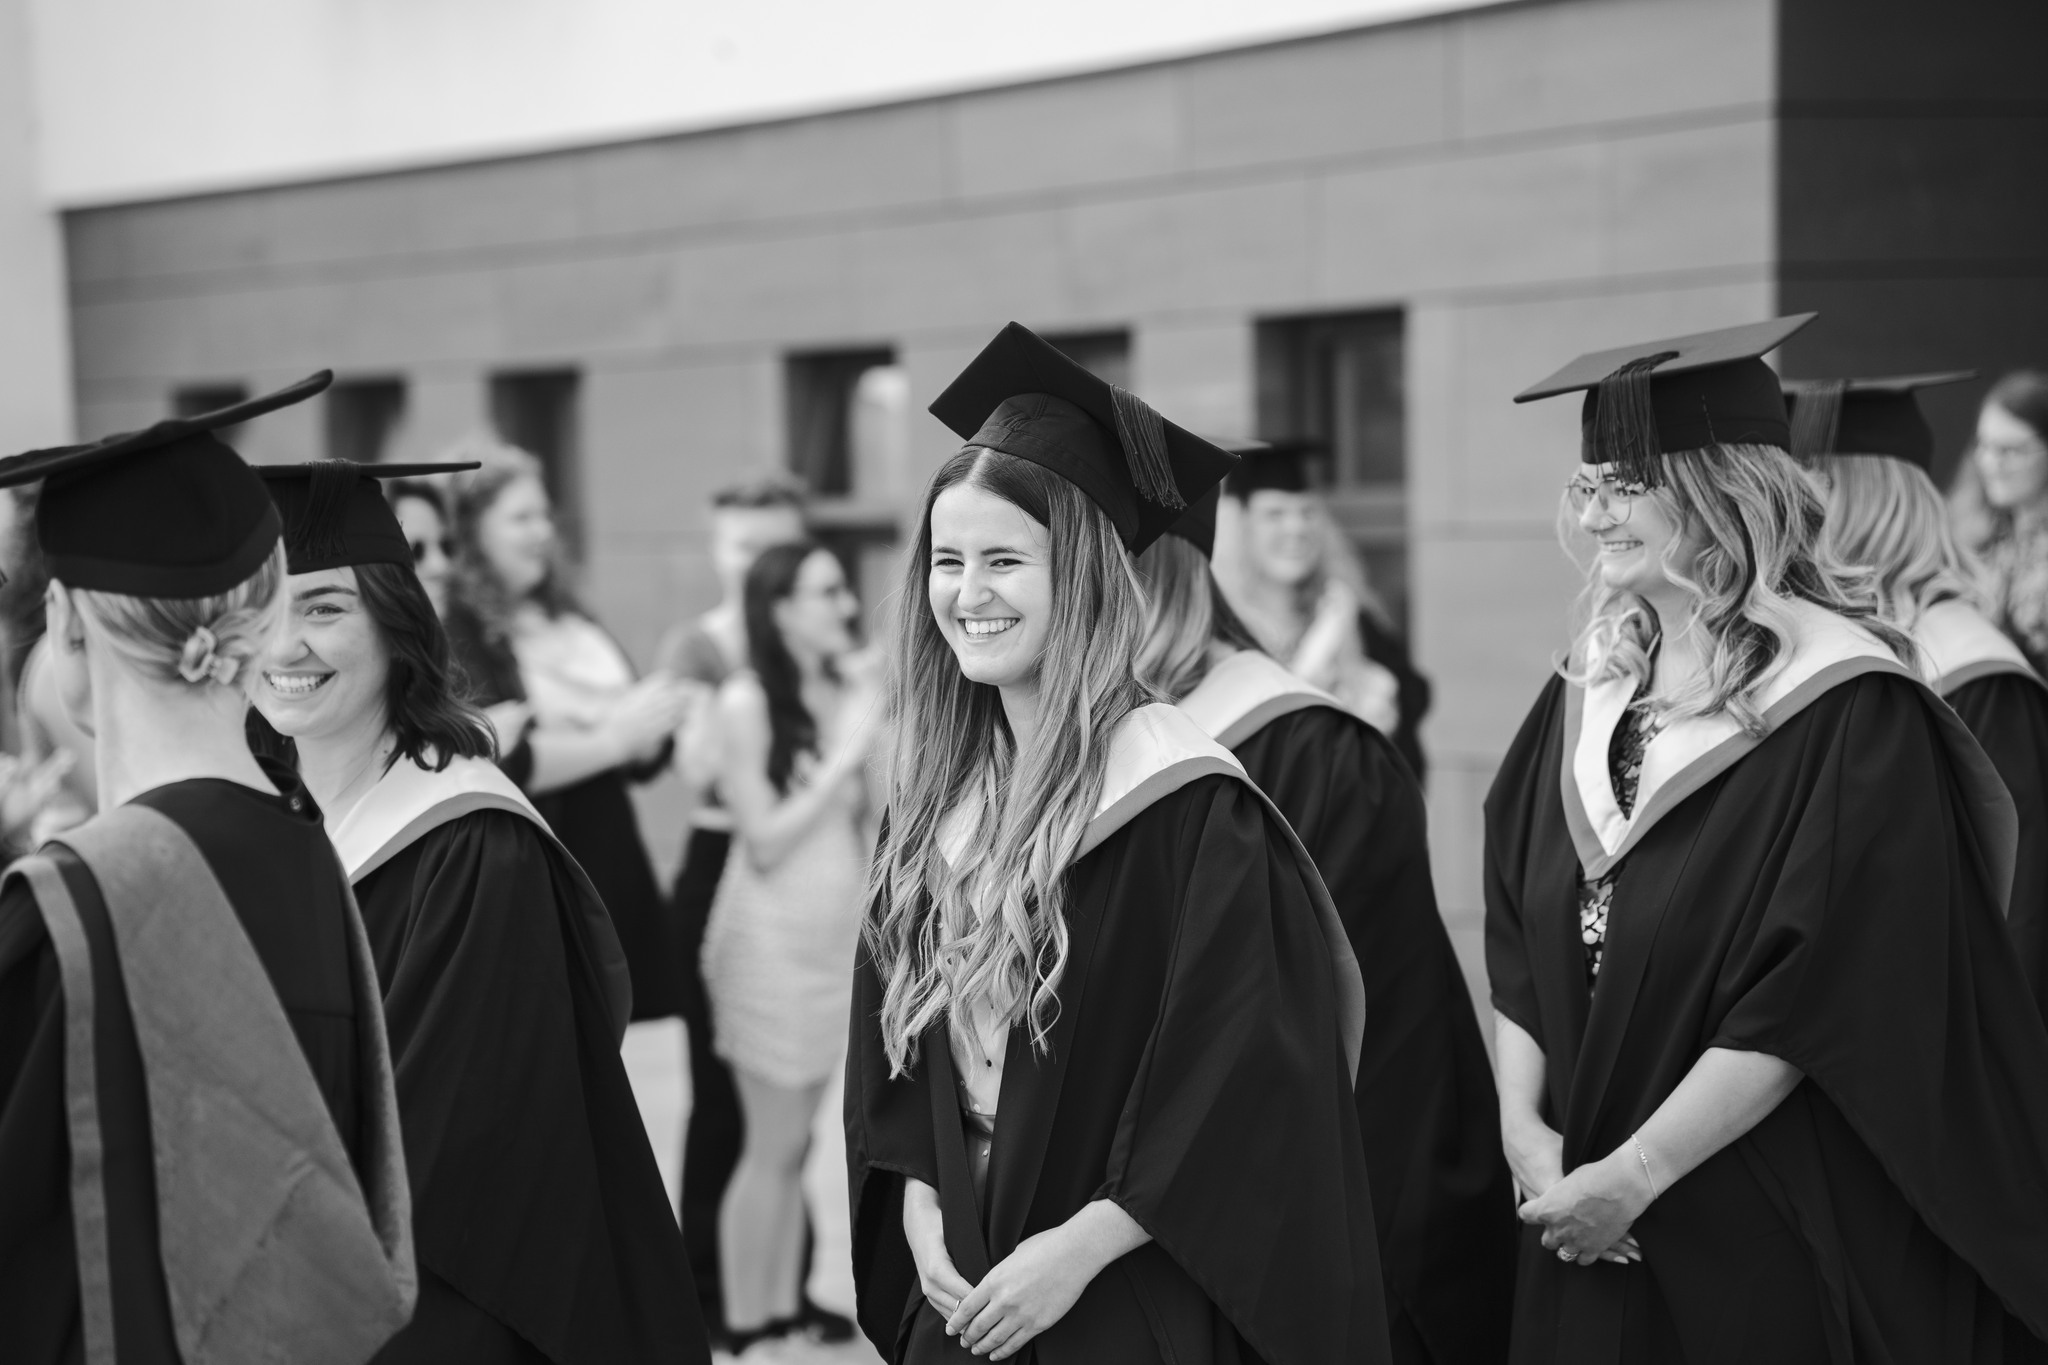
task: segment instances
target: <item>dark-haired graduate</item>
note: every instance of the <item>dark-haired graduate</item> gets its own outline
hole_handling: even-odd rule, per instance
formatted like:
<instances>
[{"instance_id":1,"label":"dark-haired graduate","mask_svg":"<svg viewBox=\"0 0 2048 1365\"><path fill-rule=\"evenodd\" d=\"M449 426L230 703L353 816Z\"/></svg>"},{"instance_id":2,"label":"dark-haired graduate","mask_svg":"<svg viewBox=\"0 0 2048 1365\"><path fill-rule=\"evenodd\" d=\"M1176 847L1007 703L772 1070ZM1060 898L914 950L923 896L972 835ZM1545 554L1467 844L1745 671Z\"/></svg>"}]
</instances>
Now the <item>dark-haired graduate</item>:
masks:
<instances>
[{"instance_id":1,"label":"dark-haired graduate","mask_svg":"<svg viewBox=\"0 0 2048 1365\"><path fill-rule=\"evenodd\" d=\"M1394 1360L1402 1362L1498 1362L1505 1352L1512 1299L1516 1234L1514 1190L1502 1153L1492 1071L1466 984L1433 894L1422 790L1390 738L1262 652L1224 597L1209 569L1218 492L1213 489L1137 558L1148 601L1147 632L1138 673L1231 752L1287 819L1318 867L1345 925L1370 1004L1354 1095L1372 1189Z\"/></svg>"},{"instance_id":2,"label":"dark-haired graduate","mask_svg":"<svg viewBox=\"0 0 2048 1365\"><path fill-rule=\"evenodd\" d=\"M1881 616L1873 579L1826 550L1818 488L1788 455L1789 427L1776 376L1760 358L1808 320L1798 317L1585 356L1520 398L1584 391L1582 468L1567 487L1578 530L1595 544L1581 633L1511 746L1486 804L1487 941L1505 1150L1526 1196L1512 1356L1514 1362L1986 1362L2041 1359L2048 1318L2048 1042L2001 921L2013 859L2014 810L1980 746L1908 665L1912 643Z\"/></svg>"},{"instance_id":3,"label":"dark-haired graduate","mask_svg":"<svg viewBox=\"0 0 2048 1365\"><path fill-rule=\"evenodd\" d=\"M379 1362L511 1363L703 1362L709 1355L677 1227L618 1051L630 1004L626 964L603 903L522 793L492 762L488 724L452 695L448 647L404 534L376 479L474 466L375 466L328 462L262 470L282 517L290 568L288 614L252 685L254 742L288 754L317 801L360 903L382 991L411 1181L421 1294L414 1322L379 1355Z\"/></svg>"},{"instance_id":4,"label":"dark-haired graduate","mask_svg":"<svg viewBox=\"0 0 2048 1365\"><path fill-rule=\"evenodd\" d=\"M1227 752L1151 694L1135 673L1145 610L1131 559L1222 477L1232 460L1011 323L936 401L932 411L967 442L929 484L896 625L887 814L856 973L846 1104L856 1279L861 1327L890 1362L1003 1359L1135 1365L1150 1361L1307 1365L1388 1359L1369 1191L1350 1093L1364 1011L1358 971L1328 895L1292 833Z\"/></svg>"},{"instance_id":5,"label":"dark-haired graduate","mask_svg":"<svg viewBox=\"0 0 2048 1365\"><path fill-rule=\"evenodd\" d=\"M405 1324L414 1304L415 1276L397 1108L369 947L317 809L290 770L254 759L243 738L244 682L282 613L285 572L277 515L259 477L214 433L321 392L326 373L241 405L96 442L0 460L0 487L44 479L36 530L49 565L49 666L67 715L93 738L100 813L9 868L0 886L0 1359L11 1365L297 1362L360 1365Z\"/></svg>"},{"instance_id":6,"label":"dark-haired graduate","mask_svg":"<svg viewBox=\"0 0 2048 1365\"><path fill-rule=\"evenodd\" d=\"M1977 572L1957 542L1945 501L1929 475L1935 438L1915 396L1921 388L1972 378L1966 372L1843 381L1799 381L1786 384L1795 455L1822 476L1828 489L1827 540L1840 559L1875 571L1886 616L1915 639L1925 680L1955 709L1985 749L2013 799L2021 831L2007 923L2037 1001L2048 1018L2048 689L2018 646L1984 615Z\"/></svg>"}]
</instances>

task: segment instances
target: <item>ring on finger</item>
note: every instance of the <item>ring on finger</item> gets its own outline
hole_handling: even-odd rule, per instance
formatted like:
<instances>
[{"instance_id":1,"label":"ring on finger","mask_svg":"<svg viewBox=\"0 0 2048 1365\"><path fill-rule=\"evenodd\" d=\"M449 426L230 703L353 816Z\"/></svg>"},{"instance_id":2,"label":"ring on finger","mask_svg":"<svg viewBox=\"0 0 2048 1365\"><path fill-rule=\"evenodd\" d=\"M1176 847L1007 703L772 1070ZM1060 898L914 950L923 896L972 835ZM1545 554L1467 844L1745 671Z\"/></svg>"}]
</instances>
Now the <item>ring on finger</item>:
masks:
<instances>
[{"instance_id":1,"label":"ring on finger","mask_svg":"<svg viewBox=\"0 0 2048 1365\"><path fill-rule=\"evenodd\" d=\"M1561 1247L1557 1249L1557 1254L1560 1260L1566 1262L1574 1262L1577 1257L1576 1251L1568 1247Z\"/></svg>"}]
</instances>

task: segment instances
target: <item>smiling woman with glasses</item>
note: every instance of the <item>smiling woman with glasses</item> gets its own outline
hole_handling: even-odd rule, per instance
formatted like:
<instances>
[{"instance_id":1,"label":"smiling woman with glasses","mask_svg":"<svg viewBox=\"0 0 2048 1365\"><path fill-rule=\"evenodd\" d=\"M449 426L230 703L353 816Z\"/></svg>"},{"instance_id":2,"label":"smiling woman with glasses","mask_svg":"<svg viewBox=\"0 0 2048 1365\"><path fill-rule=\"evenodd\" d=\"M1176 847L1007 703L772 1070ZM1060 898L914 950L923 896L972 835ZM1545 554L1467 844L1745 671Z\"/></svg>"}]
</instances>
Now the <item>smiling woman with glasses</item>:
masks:
<instances>
[{"instance_id":1,"label":"smiling woman with glasses","mask_svg":"<svg viewBox=\"0 0 2048 1365\"><path fill-rule=\"evenodd\" d=\"M2048 1047L2003 920L2016 843L2011 801L1976 741L1913 669L1914 645L1882 612L1874 572L1842 563L1824 541L1819 483L1788 456L1793 429L1767 355L1811 315L1586 356L1520 396L1527 400L1583 391L1581 469L1563 500L1569 546L1588 560L1581 630L1508 751L1486 803L1485 897L1503 1147L1523 1199L1512 1365L1598 1358L1624 1365L1679 1359L1702 1365L1839 1359L1999 1361L2048 1328L2039 1252L2048 1230Z\"/></svg>"}]
</instances>

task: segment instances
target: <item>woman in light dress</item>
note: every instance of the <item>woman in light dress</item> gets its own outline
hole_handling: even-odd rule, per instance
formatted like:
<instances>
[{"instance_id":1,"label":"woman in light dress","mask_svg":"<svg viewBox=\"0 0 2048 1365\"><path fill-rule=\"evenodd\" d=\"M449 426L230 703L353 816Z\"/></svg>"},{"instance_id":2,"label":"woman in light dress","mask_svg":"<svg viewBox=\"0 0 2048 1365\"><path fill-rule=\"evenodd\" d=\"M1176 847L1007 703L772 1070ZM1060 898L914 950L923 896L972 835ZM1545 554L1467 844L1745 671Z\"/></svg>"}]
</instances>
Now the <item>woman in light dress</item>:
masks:
<instances>
[{"instance_id":1,"label":"woman in light dress","mask_svg":"<svg viewBox=\"0 0 2048 1365\"><path fill-rule=\"evenodd\" d=\"M734 1070L746 1129L743 1150L720 1211L725 1323L735 1353L796 1329L804 1222L800 1176L818 1106L843 1054L868 852L862 821L866 803L864 768L879 718L876 672L855 650L857 603L835 556L808 540L764 551L745 578L744 612L751 668L724 683L717 702L724 757L718 784L734 819L734 843L706 927L701 963L711 1009L714 1049Z\"/></svg>"}]
</instances>

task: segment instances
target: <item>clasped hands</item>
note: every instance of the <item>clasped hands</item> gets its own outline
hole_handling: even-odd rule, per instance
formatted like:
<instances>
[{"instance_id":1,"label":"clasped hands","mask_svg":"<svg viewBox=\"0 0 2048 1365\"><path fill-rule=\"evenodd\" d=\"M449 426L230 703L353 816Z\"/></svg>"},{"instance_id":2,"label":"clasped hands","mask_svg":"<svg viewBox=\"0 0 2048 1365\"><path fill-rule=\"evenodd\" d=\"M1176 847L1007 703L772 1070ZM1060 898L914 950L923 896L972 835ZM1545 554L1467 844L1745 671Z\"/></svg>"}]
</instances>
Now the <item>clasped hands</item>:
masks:
<instances>
[{"instance_id":1,"label":"clasped hands","mask_svg":"<svg viewBox=\"0 0 2048 1365\"><path fill-rule=\"evenodd\" d=\"M957 1272L945 1244L943 1222L935 1190L919 1181L908 1180L905 1189L904 1230L918 1270L921 1291L936 1312L946 1319L946 1334L957 1337L972 1354L1000 1361L1016 1355L1035 1337L1062 1319L1104 1266L1150 1239L1119 1206L1103 1199L1092 1202L1062 1224L1027 1237L975 1286Z\"/></svg>"},{"instance_id":2,"label":"clasped hands","mask_svg":"<svg viewBox=\"0 0 2048 1365\"><path fill-rule=\"evenodd\" d=\"M1543 1227L1541 1244L1569 1262L1585 1266L1601 1260L1619 1263L1640 1262L1643 1253L1628 1229L1652 1201L1647 1182L1628 1144L1601 1160L1585 1163L1567 1175L1562 1172L1562 1136L1538 1119L1527 1119L1506 1137L1504 1146L1519 1192L1525 1197L1517 1212L1523 1222Z\"/></svg>"}]
</instances>

